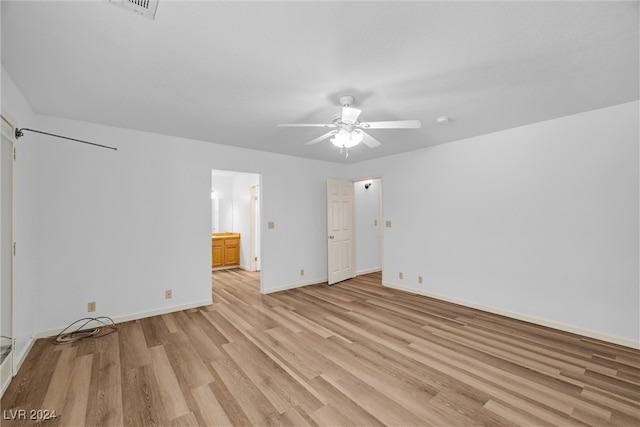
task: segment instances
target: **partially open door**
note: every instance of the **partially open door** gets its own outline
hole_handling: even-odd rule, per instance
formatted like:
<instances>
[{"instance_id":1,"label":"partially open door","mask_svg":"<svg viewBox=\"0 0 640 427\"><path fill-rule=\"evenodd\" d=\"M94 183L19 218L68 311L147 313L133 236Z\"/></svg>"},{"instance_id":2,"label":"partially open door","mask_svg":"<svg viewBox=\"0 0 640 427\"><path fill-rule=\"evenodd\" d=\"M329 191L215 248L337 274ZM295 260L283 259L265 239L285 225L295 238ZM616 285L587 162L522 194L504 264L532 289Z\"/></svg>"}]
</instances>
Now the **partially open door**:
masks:
<instances>
[{"instance_id":1,"label":"partially open door","mask_svg":"<svg viewBox=\"0 0 640 427\"><path fill-rule=\"evenodd\" d=\"M0 116L2 126L0 152L0 188L1 192L0 203L0 396L2 395L15 373L15 325L15 301L16 297L15 286L15 241L16 173L15 163L16 159L14 127L4 115Z\"/></svg>"},{"instance_id":2,"label":"partially open door","mask_svg":"<svg viewBox=\"0 0 640 427\"><path fill-rule=\"evenodd\" d=\"M328 284L333 284L350 278L355 277L355 254L353 220L354 199L353 182L329 179L327 183L327 216L328 238Z\"/></svg>"}]
</instances>

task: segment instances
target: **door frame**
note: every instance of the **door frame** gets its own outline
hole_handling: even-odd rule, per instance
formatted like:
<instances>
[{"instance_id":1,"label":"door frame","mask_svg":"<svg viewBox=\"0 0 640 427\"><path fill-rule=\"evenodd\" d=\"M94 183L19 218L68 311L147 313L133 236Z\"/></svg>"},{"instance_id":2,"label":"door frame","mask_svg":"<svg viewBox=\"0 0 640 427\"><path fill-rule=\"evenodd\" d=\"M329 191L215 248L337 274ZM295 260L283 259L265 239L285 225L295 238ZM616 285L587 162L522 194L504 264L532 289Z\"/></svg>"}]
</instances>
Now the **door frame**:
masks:
<instances>
[{"instance_id":1,"label":"door frame","mask_svg":"<svg viewBox=\"0 0 640 427\"><path fill-rule=\"evenodd\" d=\"M257 206L260 224L259 222L256 235L258 256L259 258L262 252L262 233L263 227L261 218L263 209L262 200L262 188L263 177L261 172L242 171L231 169L223 169L213 166L209 166L209 184L211 195L213 198L214 184L214 180L215 176L230 176L234 177L242 175L255 175L257 178L257 184L250 185L248 193L251 194L252 188L255 186L257 190L258 202ZM209 203L209 217L210 229L213 218L213 202ZM249 269L252 264L251 260L244 265L240 265L240 268ZM263 293L262 273L260 276L260 292ZM250 243L253 238L251 235L252 225L249 224L249 237ZM256 271L261 271L262 267L260 257L258 264L260 269ZM215 284L212 278L212 293L214 290ZM247 212L243 215L251 216L251 212ZM249 201L250 208L252 205L252 201ZM247 232L241 234L246 236ZM251 217L248 222L251 223ZM208 258L211 259L211 254Z\"/></svg>"},{"instance_id":2,"label":"door frame","mask_svg":"<svg viewBox=\"0 0 640 427\"><path fill-rule=\"evenodd\" d=\"M12 207L11 242L11 328L11 350L7 358L0 369L0 396L2 396L17 371L16 342L16 318L17 301L16 294L17 290L16 281L16 259L17 255L16 250L17 232L17 141L15 136L16 122L9 114L4 111L0 111L0 119L6 122L11 128L10 135L7 135L12 145L12 180L11 199Z\"/></svg>"},{"instance_id":3,"label":"door frame","mask_svg":"<svg viewBox=\"0 0 640 427\"><path fill-rule=\"evenodd\" d=\"M370 176L362 178L357 178L353 180L354 190L354 196L357 194L356 185L364 185L365 182L370 181L376 181L379 187L373 191L378 191L379 201L377 208L378 210L377 214L378 216L379 238L378 242L380 251L380 271L382 271L384 267L384 230L385 228L383 198L383 181L382 176ZM362 224L362 217L358 223L358 205L354 203L354 226L357 236L358 227L367 226L368 223ZM358 240L355 238L356 252L356 267L358 265ZM377 271L375 270L368 271L368 270L360 274L366 274L370 272ZM358 277L358 269L356 268L356 275Z\"/></svg>"},{"instance_id":4,"label":"door frame","mask_svg":"<svg viewBox=\"0 0 640 427\"><path fill-rule=\"evenodd\" d=\"M250 271L260 271L260 266L259 258L260 256L260 184L255 184L250 187L250 264Z\"/></svg>"},{"instance_id":5,"label":"door frame","mask_svg":"<svg viewBox=\"0 0 640 427\"><path fill-rule=\"evenodd\" d=\"M358 225L355 213L355 184L370 180L379 180L380 188L380 204L379 208L380 222L380 237L379 241L380 249L380 268L382 273L384 273L384 242L386 223L384 213L384 182L383 175L371 175L362 177L354 178L349 180L327 179L327 192L329 181L334 181L351 182L353 189L351 193L352 217L352 223L353 233L352 240L353 242L352 249L353 274L352 278L357 276L357 252L356 233ZM327 195L327 247L330 243L329 220L329 216L328 193ZM327 284L330 280L329 276L330 268L329 264L330 260L329 250L327 248Z\"/></svg>"},{"instance_id":6,"label":"door frame","mask_svg":"<svg viewBox=\"0 0 640 427\"><path fill-rule=\"evenodd\" d=\"M384 272L384 238L385 234L384 205L384 191L383 175L370 175L372 176L361 177L353 179L353 185L359 184L371 180L378 180L380 185L379 192L380 201L379 202L379 217L380 236L379 240L380 250L380 270ZM354 215L354 228L357 232L358 223L357 220L357 216ZM357 253L357 246L355 249L356 255ZM354 202L354 211L356 207ZM356 269L356 277L357 275L357 267ZM357 256L356 257L356 264L357 262ZM354 198L355 196L355 190L354 192Z\"/></svg>"}]
</instances>

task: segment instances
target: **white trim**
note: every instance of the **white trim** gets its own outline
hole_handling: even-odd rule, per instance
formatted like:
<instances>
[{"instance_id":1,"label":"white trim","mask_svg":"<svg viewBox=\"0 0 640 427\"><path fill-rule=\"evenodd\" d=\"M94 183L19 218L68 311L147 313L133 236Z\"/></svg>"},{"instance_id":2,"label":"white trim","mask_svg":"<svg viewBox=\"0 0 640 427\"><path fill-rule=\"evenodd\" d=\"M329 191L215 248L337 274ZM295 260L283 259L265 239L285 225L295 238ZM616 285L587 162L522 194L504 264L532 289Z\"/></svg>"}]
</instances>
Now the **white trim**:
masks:
<instances>
[{"instance_id":1,"label":"white trim","mask_svg":"<svg viewBox=\"0 0 640 427\"><path fill-rule=\"evenodd\" d=\"M159 309L128 315L113 317L112 319L116 324L134 320L136 320L159 315L171 313L198 307L210 305L212 304L212 298L208 299L171 307ZM36 334L36 339L50 337L56 335L66 328L66 326L41 331Z\"/></svg>"},{"instance_id":2,"label":"white trim","mask_svg":"<svg viewBox=\"0 0 640 427\"><path fill-rule=\"evenodd\" d=\"M305 282L301 282L295 283L279 286L275 288L271 288L262 292L262 294L268 294L281 291L293 289L302 287L312 285L327 283L327 277L314 280Z\"/></svg>"},{"instance_id":3,"label":"white trim","mask_svg":"<svg viewBox=\"0 0 640 427\"><path fill-rule=\"evenodd\" d=\"M383 268L379 267L378 268L374 268L365 270L358 271L356 272L356 276L368 274L372 273L381 272Z\"/></svg>"},{"instance_id":4,"label":"white trim","mask_svg":"<svg viewBox=\"0 0 640 427\"><path fill-rule=\"evenodd\" d=\"M429 297L467 307L476 309L494 314L496 314L523 321L586 337L600 340L627 347L640 350L640 342L627 338L608 334L558 322L527 315L502 309L442 295L404 287L391 282L383 282L383 286L415 294Z\"/></svg>"},{"instance_id":5,"label":"white trim","mask_svg":"<svg viewBox=\"0 0 640 427\"><path fill-rule=\"evenodd\" d=\"M34 344L36 340L31 337L29 341L19 356L14 355L13 360L14 368L14 372L17 373L26 359ZM12 373L7 379L0 387L0 397L2 397L9 386L15 377ZM3 366L2 370L3 369L10 369ZM9 366L10 363L3 364ZM12 351L15 353L15 347Z\"/></svg>"},{"instance_id":6,"label":"white trim","mask_svg":"<svg viewBox=\"0 0 640 427\"><path fill-rule=\"evenodd\" d=\"M17 126L16 121L4 109L0 109L0 119L8 124L11 128L10 134L6 135L11 142L12 148L11 158L12 166L12 182L11 207L12 211L11 238L11 311L11 331L10 335L12 339L11 348L8 359L10 364L8 385L13 377L17 372L15 352L16 354L17 308L17 257L16 253L17 239L17 226L18 202L17 195L18 187L17 183L18 179L17 164L17 139L15 133ZM7 368L0 374L0 378L6 374Z\"/></svg>"},{"instance_id":7,"label":"white trim","mask_svg":"<svg viewBox=\"0 0 640 427\"><path fill-rule=\"evenodd\" d=\"M16 360L15 364L16 366L16 370L15 372L17 373L26 359L29 353L33 347L36 341L37 340L32 337L19 356L18 354Z\"/></svg>"},{"instance_id":8,"label":"white trim","mask_svg":"<svg viewBox=\"0 0 640 427\"><path fill-rule=\"evenodd\" d=\"M259 184L250 185L250 243L249 266L247 267L247 271L258 271L257 262L259 255L259 250L258 246L259 238L258 233L260 232L259 223L260 222L259 215L259 194L260 188Z\"/></svg>"},{"instance_id":9,"label":"white trim","mask_svg":"<svg viewBox=\"0 0 640 427\"><path fill-rule=\"evenodd\" d=\"M11 365L12 361L11 358L6 358L0 366L0 378L5 378L5 380L0 386L0 397L2 397L4 393L10 384L13 378L13 376L10 371L11 371Z\"/></svg>"},{"instance_id":10,"label":"white trim","mask_svg":"<svg viewBox=\"0 0 640 427\"><path fill-rule=\"evenodd\" d=\"M243 269L246 268L242 266L238 264L236 265L225 266L212 268L212 272L224 270L227 270L239 268Z\"/></svg>"}]
</instances>

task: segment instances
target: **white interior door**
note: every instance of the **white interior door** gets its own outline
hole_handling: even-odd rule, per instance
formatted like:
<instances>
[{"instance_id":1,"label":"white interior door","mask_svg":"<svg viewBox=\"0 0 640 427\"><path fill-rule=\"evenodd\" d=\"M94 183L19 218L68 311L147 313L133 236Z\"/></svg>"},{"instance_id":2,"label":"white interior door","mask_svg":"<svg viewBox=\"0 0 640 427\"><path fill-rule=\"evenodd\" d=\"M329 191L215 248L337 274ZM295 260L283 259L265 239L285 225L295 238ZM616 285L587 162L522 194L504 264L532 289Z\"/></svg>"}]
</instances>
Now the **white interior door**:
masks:
<instances>
[{"instance_id":1,"label":"white interior door","mask_svg":"<svg viewBox=\"0 0 640 427\"><path fill-rule=\"evenodd\" d=\"M329 179L327 183L327 215L328 237L328 284L333 284L350 278L355 277L355 254L353 222L354 196L353 182Z\"/></svg>"},{"instance_id":2,"label":"white interior door","mask_svg":"<svg viewBox=\"0 0 640 427\"><path fill-rule=\"evenodd\" d=\"M14 127L2 116L2 126L0 152L0 188L1 192L0 203L0 332L0 385L3 393L13 375L15 346L14 301L15 297L14 268L15 259L13 248L15 236L15 218L14 214L15 200L15 184Z\"/></svg>"}]
</instances>

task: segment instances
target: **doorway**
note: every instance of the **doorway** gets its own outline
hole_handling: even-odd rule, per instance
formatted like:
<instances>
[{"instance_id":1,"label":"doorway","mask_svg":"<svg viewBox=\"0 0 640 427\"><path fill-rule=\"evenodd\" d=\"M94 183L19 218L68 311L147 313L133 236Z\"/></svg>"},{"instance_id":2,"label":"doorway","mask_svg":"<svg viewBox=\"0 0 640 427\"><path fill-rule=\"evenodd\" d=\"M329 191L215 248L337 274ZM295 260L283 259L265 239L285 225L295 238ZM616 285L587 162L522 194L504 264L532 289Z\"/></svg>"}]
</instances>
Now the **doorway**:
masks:
<instances>
[{"instance_id":1,"label":"doorway","mask_svg":"<svg viewBox=\"0 0 640 427\"><path fill-rule=\"evenodd\" d=\"M229 233L238 236L239 244L237 251L237 263L225 268L239 268L243 270L255 272L260 271L260 224L261 174L213 169L211 173L211 222L212 244L212 265L214 260L213 244L214 234L216 238Z\"/></svg>"},{"instance_id":2,"label":"doorway","mask_svg":"<svg viewBox=\"0 0 640 427\"><path fill-rule=\"evenodd\" d=\"M327 283L331 285L360 275L381 272L383 264L382 195L382 178L369 178L355 181L348 181L332 179L327 179Z\"/></svg>"},{"instance_id":3,"label":"doorway","mask_svg":"<svg viewBox=\"0 0 640 427\"><path fill-rule=\"evenodd\" d=\"M356 275L360 275L382 271L383 261L383 237L382 178L371 178L354 181L354 212L356 259Z\"/></svg>"}]
</instances>

